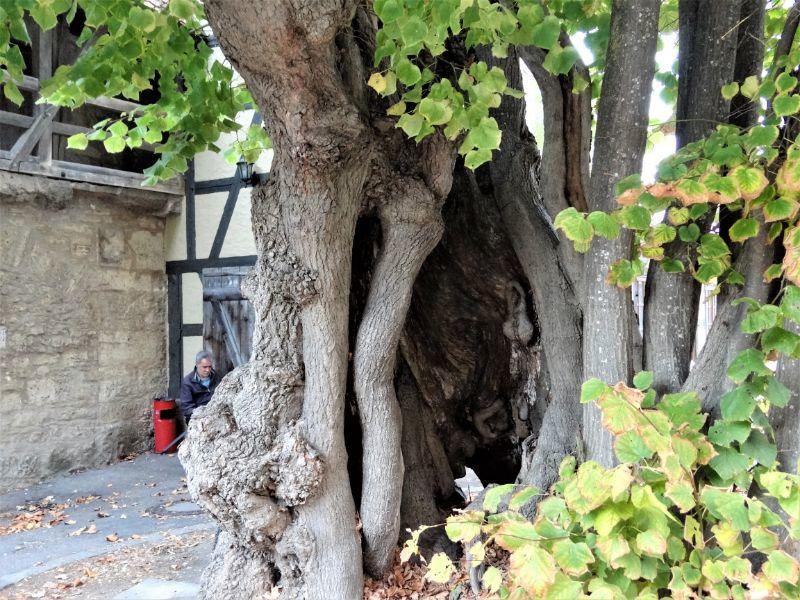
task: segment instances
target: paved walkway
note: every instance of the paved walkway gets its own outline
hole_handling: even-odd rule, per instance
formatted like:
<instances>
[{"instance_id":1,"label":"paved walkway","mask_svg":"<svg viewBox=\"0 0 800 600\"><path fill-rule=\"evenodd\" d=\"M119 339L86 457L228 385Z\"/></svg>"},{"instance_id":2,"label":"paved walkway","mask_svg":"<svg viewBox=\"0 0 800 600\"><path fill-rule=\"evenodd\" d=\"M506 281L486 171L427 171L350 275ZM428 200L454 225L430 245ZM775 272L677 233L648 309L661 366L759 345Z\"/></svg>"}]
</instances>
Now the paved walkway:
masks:
<instances>
[{"instance_id":1,"label":"paved walkway","mask_svg":"<svg viewBox=\"0 0 800 600\"><path fill-rule=\"evenodd\" d=\"M192 581L181 581L180 573L170 574L169 567L176 572L176 565L167 565L169 580L135 577L119 582L116 590L105 590L101 596L81 596L111 598L191 598L213 537L214 524L189 499L183 478L183 471L176 455L143 455L105 467L57 477L46 482L0 496L0 597L17 598L63 597L55 593L40 595L25 590L25 584L48 573L70 573L69 565L82 564L95 557L130 554L137 548L181 547L180 539L193 536L200 541L192 544L193 554L201 544L204 556L192 556ZM68 589L68 581L55 589ZM74 593L84 584L76 583ZM70 597L82 594L70 593Z\"/></svg>"}]
</instances>

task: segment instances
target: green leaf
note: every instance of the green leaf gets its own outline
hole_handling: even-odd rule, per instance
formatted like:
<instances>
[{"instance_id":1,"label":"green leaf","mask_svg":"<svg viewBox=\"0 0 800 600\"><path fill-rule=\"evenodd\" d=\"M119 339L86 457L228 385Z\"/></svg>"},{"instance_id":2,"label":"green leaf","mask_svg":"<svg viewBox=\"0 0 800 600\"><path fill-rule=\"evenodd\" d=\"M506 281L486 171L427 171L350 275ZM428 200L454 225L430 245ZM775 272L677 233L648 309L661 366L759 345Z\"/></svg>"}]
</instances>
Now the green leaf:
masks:
<instances>
[{"instance_id":1,"label":"green leaf","mask_svg":"<svg viewBox=\"0 0 800 600\"><path fill-rule=\"evenodd\" d=\"M594 562L594 556L590 549L585 543L581 542L576 543L568 539L564 539L555 543L553 547L553 556L563 571L569 575L576 577L588 572L588 565Z\"/></svg>"},{"instance_id":2,"label":"green leaf","mask_svg":"<svg viewBox=\"0 0 800 600\"><path fill-rule=\"evenodd\" d=\"M749 348L739 353L730 366L729 366L727 374L735 383L741 383L752 373L759 375L766 375L772 373L764 364L765 357L762 352L752 348Z\"/></svg>"},{"instance_id":3,"label":"green leaf","mask_svg":"<svg viewBox=\"0 0 800 600\"><path fill-rule=\"evenodd\" d=\"M377 15L385 25L393 22L403 15L403 4L402 0L375 0L373 7Z\"/></svg>"},{"instance_id":4,"label":"green leaf","mask_svg":"<svg viewBox=\"0 0 800 600\"><path fill-rule=\"evenodd\" d=\"M696 204L689 207L689 218L692 220L696 220L708 212L709 206L707 203L699 203L701 204Z\"/></svg>"},{"instance_id":5,"label":"green leaf","mask_svg":"<svg viewBox=\"0 0 800 600\"><path fill-rule=\"evenodd\" d=\"M619 224L608 214L601 211L595 211L588 214L586 218L593 228L595 233L607 239L614 239L618 236L620 229Z\"/></svg>"},{"instance_id":6,"label":"green leaf","mask_svg":"<svg viewBox=\"0 0 800 600\"><path fill-rule=\"evenodd\" d=\"M582 596L583 586L580 581L574 580L560 572L556 572L554 583L549 586L545 598L548 600L571 600Z\"/></svg>"},{"instance_id":7,"label":"green leaf","mask_svg":"<svg viewBox=\"0 0 800 600\"><path fill-rule=\"evenodd\" d=\"M486 149L491 150L499 148L502 134L496 121L493 117L483 117L478 125L472 129L468 135L468 139L473 145L479 149Z\"/></svg>"},{"instance_id":8,"label":"green leaf","mask_svg":"<svg viewBox=\"0 0 800 600\"><path fill-rule=\"evenodd\" d=\"M740 531L749 531L750 525L748 511L745 505L745 499L744 495L709 486L705 486L701 493L701 501L716 518L728 520L735 530Z\"/></svg>"},{"instance_id":9,"label":"green leaf","mask_svg":"<svg viewBox=\"0 0 800 600\"><path fill-rule=\"evenodd\" d=\"M457 513L448 517L445 527L445 532L452 541L470 542L480 536L484 515L481 511L466 511L461 513Z\"/></svg>"},{"instance_id":10,"label":"green leaf","mask_svg":"<svg viewBox=\"0 0 800 600\"><path fill-rule=\"evenodd\" d=\"M640 390L646 390L652 385L653 379L653 371L641 371L635 375L633 380L634 386Z\"/></svg>"},{"instance_id":11,"label":"green leaf","mask_svg":"<svg viewBox=\"0 0 800 600\"><path fill-rule=\"evenodd\" d=\"M390 106L387 110L387 115L394 116L399 116L405 113L407 107L406 102L402 100Z\"/></svg>"},{"instance_id":12,"label":"green leaf","mask_svg":"<svg viewBox=\"0 0 800 600\"><path fill-rule=\"evenodd\" d=\"M474 170L483 164L490 161L492 154L491 150L485 149L476 149L468 152L465 156L464 163L467 168Z\"/></svg>"},{"instance_id":13,"label":"green leaf","mask_svg":"<svg viewBox=\"0 0 800 600\"><path fill-rule=\"evenodd\" d=\"M674 259L663 259L660 264L663 270L667 273L675 273L684 272L685 268L683 264L680 260Z\"/></svg>"},{"instance_id":14,"label":"green leaf","mask_svg":"<svg viewBox=\"0 0 800 600\"><path fill-rule=\"evenodd\" d=\"M177 18L187 20L195 16L198 6L190 0L169 0L169 12Z\"/></svg>"},{"instance_id":15,"label":"green leaf","mask_svg":"<svg viewBox=\"0 0 800 600\"><path fill-rule=\"evenodd\" d=\"M767 223L784 220L791 220L797 215L800 204L795 200L783 197L779 197L766 203L763 208L764 215L764 219Z\"/></svg>"},{"instance_id":16,"label":"green leaf","mask_svg":"<svg viewBox=\"0 0 800 600\"><path fill-rule=\"evenodd\" d=\"M621 259L612 264L607 275L606 280L609 284L616 285L623 288L630 287L636 280L640 276L644 274L644 268L642 262L638 259L630 260Z\"/></svg>"},{"instance_id":17,"label":"green leaf","mask_svg":"<svg viewBox=\"0 0 800 600\"><path fill-rule=\"evenodd\" d=\"M796 323L800 324L800 287L791 285L785 289L783 297L781 301L780 306L783 315L792 320Z\"/></svg>"},{"instance_id":18,"label":"green leaf","mask_svg":"<svg viewBox=\"0 0 800 600\"><path fill-rule=\"evenodd\" d=\"M71 149L84 150L88 145L88 139L85 133L81 133L70 136L67 141L67 147Z\"/></svg>"},{"instance_id":19,"label":"green leaf","mask_svg":"<svg viewBox=\"0 0 800 600\"><path fill-rule=\"evenodd\" d=\"M582 384L580 402L584 404L598 399L608 388L607 384L596 378L591 378Z\"/></svg>"},{"instance_id":20,"label":"green leaf","mask_svg":"<svg viewBox=\"0 0 800 600\"><path fill-rule=\"evenodd\" d=\"M560 46L555 46L548 52L542 65L547 71L555 75L563 75L569 72L579 58L579 54L575 48L571 46L564 48Z\"/></svg>"},{"instance_id":21,"label":"green leaf","mask_svg":"<svg viewBox=\"0 0 800 600\"><path fill-rule=\"evenodd\" d=\"M775 97L773 101L773 109L776 115L780 117L789 116L794 114L800 111L800 94L795 94L791 95L787 93L782 93Z\"/></svg>"},{"instance_id":22,"label":"green leaf","mask_svg":"<svg viewBox=\"0 0 800 600\"><path fill-rule=\"evenodd\" d=\"M748 150L750 150L756 147L762 147L771 146L778 137L779 133L778 127L774 125L764 126L763 124L752 128L746 137L745 141L745 145Z\"/></svg>"},{"instance_id":23,"label":"green leaf","mask_svg":"<svg viewBox=\"0 0 800 600\"><path fill-rule=\"evenodd\" d=\"M768 380L767 389L764 394L765 398L769 401L770 406L781 408L787 406L791 397L791 391L775 377L769 377Z\"/></svg>"},{"instance_id":24,"label":"green leaf","mask_svg":"<svg viewBox=\"0 0 800 600\"><path fill-rule=\"evenodd\" d=\"M777 456L777 449L775 445L769 441L765 434L757 430L753 430L747 440L741 446L741 451L755 460L762 465L769 467L774 466Z\"/></svg>"},{"instance_id":25,"label":"green leaf","mask_svg":"<svg viewBox=\"0 0 800 600\"><path fill-rule=\"evenodd\" d=\"M489 566L484 573L482 579L482 583L486 590L493 594L499 591L503 582L503 576L501 571L496 566Z\"/></svg>"},{"instance_id":26,"label":"green leaf","mask_svg":"<svg viewBox=\"0 0 800 600\"><path fill-rule=\"evenodd\" d=\"M687 224L689 225L681 226L678 230L678 234L681 240L687 243L693 242L699 239L701 232L699 227L694 223Z\"/></svg>"},{"instance_id":27,"label":"green leaf","mask_svg":"<svg viewBox=\"0 0 800 600\"><path fill-rule=\"evenodd\" d=\"M779 540L777 534L763 527L755 527L750 530L750 537L753 547L759 550L764 551L776 549L779 544Z\"/></svg>"},{"instance_id":28,"label":"green leaf","mask_svg":"<svg viewBox=\"0 0 800 600\"><path fill-rule=\"evenodd\" d=\"M450 121L453 115L453 111L448 101L444 100L433 100L429 98L424 98L420 103L418 109L420 113L424 117L433 125L443 125Z\"/></svg>"},{"instance_id":29,"label":"green leaf","mask_svg":"<svg viewBox=\"0 0 800 600\"><path fill-rule=\"evenodd\" d=\"M708 438L711 442L718 445L727 446L735 441L739 442L743 442L749 437L752 427L749 421L739 421L717 420L709 429Z\"/></svg>"},{"instance_id":30,"label":"green leaf","mask_svg":"<svg viewBox=\"0 0 800 600\"><path fill-rule=\"evenodd\" d=\"M154 31L156 24L156 18L153 11L140 8L137 6L132 6L128 15L128 22L134 27L148 33Z\"/></svg>"},{"instance_id":31,"label":"green leaf","mask_svg":"<svg viewBox=\"0 0 800 600\"><path fill-rule=\"evenodd\" d=\"M696 504L694 499L692 487L684 481L675 483L667 482L665 490L665 496L674 502L681 512L686 512L692 509Z\"/></svg>"},{"instance_id":32,"label":"green leaf","mask_svg":"<svg viewBox=\"0 0 800 600\"><path fill-rule=\"evenodd\" d=\"M661 223L650 229L645 238L647 245L656 246L660 246L668 243L675 239L676 235L676 231L674 227L665 223Z\"/></svg>"},{"instance_id":33,"label":"green leaf","mask_svg":"<svg viewBox=\"0 0 800 600\"><path fill-rule=\"evenodd\" d=\"M396 125L404 131L408 137L414 137L419 133L424 121L423 117L417 113L405 114L400 117Z\"/></svg>"},{"instance_id":34,"label":"green leaf","mask_svg":"<svg viewBox=\"0 0 800 600\"><path fill-rule=\"evenodd\" d=\"M513 491L515 486L513 483L507 484L496 486L487 491L484 498L483 509L488 512L496 512L499 505L503 497Z\"/></svg>"},{"instance_id":35,"label":"green leaf","mask_svg":"<svg viewBox=\"0 0 800 600\"><path fill-rule=\"evenodd\" d=\"M763 351L767 353L771 352L775 350L788 356L792 356L797 350L800 343L800 336L792 332L776 326L764 331L761 340L761 346Z\"/></svg>"},{"instance_id":36,"label":"green leaf","mask_svg":"<svg viewBox=\"0 0 800 600\"><path fill-rule=\"evenodd\" d=\"M17 106L21 106L24 101L24 97L20 91L18 87L11 79L5 81L3 85L3 91L6 98Z\"/></svg>"},{"instance_id":37,"label":"green leaf","mask_svg":"<svg viewBox=\"0 0 800 600\"><path fill-rule=\"evenodd\" d=\"M739 91L739 84L736 82L731 82L722 86L721 91L723 98L727 100L731 100Z\"/></svg>"},{"instance_id":38,"label":"green leaf","mask_svg":"<svg viewBox=\"0 0 800 600\"><path fill-rule=\"evenodd\" d=\"M649 229L651 220L651 216L649 211L642 207L637 205L631 205L624 207L616 213L619 217L623 225L630 229L641 230L643 231Z\"/></svg>"},{"instance_id":39,"label":"green leaf","mask_svg":"<svg viewBox=\"0 0 800 600\"><path fill-rule=\"evenodd\" d=\"M124 138L117 136L112 135L103 141L104 146L107 152L112 153L119 153L125 149L126 145Z\"/></svg>"},{"instance_id":40,"label":"green leaf","mask_svg":"<svg viewBox=\"0 0 800 600\"><path fill-rule=\"evenodd\" d=\"M758 76L752 75L746 78L740 87L740 91L743 95L752 100L755 98L758 93L760 84Z\"/></svg>"},{"instance_id":41,"label":"green leaf","mask_svg":"<svg viewBox=\"0 0 800 600\"><path fill-rule=\"evenodd\" d=\"M797 84L797 78L784 71L776 78L775 82L776 88L779 93L791 91Z\"/></svg>"},{"instance_id":42,"label":"green leaf","mask_svg":"<svg viewBox=\"0 0 800 600\"><path fill-rule=\"evenodd\" d=\"M727 447L716 447L717 455L712 458L709 464L714 471L725 481L731 481L739 475L747 470L749 463L748 458L737 451Z\"/></svg>"},{"instance_id":43,"label":"green leaf","mask_svg":"<svg viewBox=\"0 0 800 600\"><path fill-rule=\"evenodd\" d=\"M757 333L776 326L780 315L780 310L777 306L771 305L764 305L755 310L751 310L743 320L741 326L742 332L750 334Z\"/></svg>"},{"instance_id":44,"label":"green leaf","mask_svg":"<svg viewBox=\"0 0 800 600\"><path fill-rule=\"evenodd\" d=\"M421 80L421 70L407 58L404 57L399 60L395 68L395 72L399 81L407 86L412 86Z\"/></svg>"},{"instance_id":45,"label":"green leaf","mask_svg":"<svg viewBox=\"0 0 800 600\"><path fill-rule=\"evenodd\" d=\"M744 421L749 419L756 404L756 400L751 391L749 386L740 386L723 395L720 401L720 406L723 417L726 421Z\"/></svg>"},{"instance_id":46,"label":"green leaf","mask_svg":"<svg viewBox=\"0 0 800 600\"><path fill-rule=\"evenodd\" d=\"M401 36L406 46L411 46L424 40L428 33L428 29L425 23L417 16L412 16L401 26Z\"/></svg>"},{"instance_id":47,"label":"green leaf","mask_svg":"<svg viewBox=\"0 0 800 600\"><path fill-rule=\"evenodd\" d=\"M701 409L701 402L697 395L693 392L680 392L671 394L665 394L658 405L658 409L666 415L675 426L679 426L687 422L693 430L699 430L704 423L704 417L700 415Z\"/></svg>"},{"instance_id":48,"label":"green leaf","mask_svg":"<svg viewBox=\"0 0 800 600\"><path fill-rule=\"evenodd\" d=\"M57 15L51 2L36 1L30 9L30 15L39 26L45 31L51 29L57 25Z\"/></svg>"},{"instance_id":49,"label":"green leaf","mask_svg":"<svg viewBox=\"0 0 800 600\"><path fill-rule=\"evenodd\" d=\"M511 498L508 506L509 510L518 510L527 504L531 500L537 496L541 495L541 490L532 486L525 486L524 488L516 492Z\"/></svg>"},{"instance_id":50,"label":"green leaf","mask_svg":"<svg viewBox=\"0 0 800 600\"><path fill-rule=\"evenodd\" d=\"M561 20L552 15L547 15L540 23L533 27L531 34L531 43L541 48L549 50L557 46L561 30Z\"/></svg>"},{"instance_id":51,"label":"green leaf","mask_svg":"<svg viewBox=\"0 0 800 600\"><path fill-rule=\"evenodd\" d=\"M522 521L511 520L502 522L495 535L495 541L504 549L514 552L525 546L531 546L533 542L540 540L542 536L536 531L536 527L530 521Z\"/></svg>"},{"instance_id":52,"label":"green leaf","mask_svg":"<svg viewBox=\"0 0 800 600\"><path fill-rule=\"evenodd\" d=\"M591 225L585 220L584 216L575 209L571 207L560 212L556 217L553 225L558 229L562 229L569 240L575 244L576 249L580 252L584 252L588 250L589 244L593 236L593 230Z\"/></svg>"},{"instance_id":53,"label":"green leaf","mask_svg":"<svg viewBox=\"0 0 800 600\"><path fill-rule=\"evenodd\" d=\"M764 574L771 580L775 582L786 582L792 584L797 583L800 575L800 569L796 560L786 553L780 550L776 550L769 553L767 562L763 566Z\"/></svg>"},{"instance_id":54,"label":"green leaf","mask_svg":"<svg viewBox=\"0 0 800 600\"><path fill-rule=\"evenodd\" d=\"M643 439L637 434L633 432L629 432L615 438L614 446L615 452L621 463L636 463L653 456L653 451L645 444Z\"/></svg>"},{"instance_id":55,"label":"green leaf","mask_svg":"<svg viewBox=\"0 0 800 600\"><path fill-rule=\"evenodd\" d=\"M762 169L752 167L738 166L732 170L728 177L732 179L736 186L742 198L748 200L752 200L758 197L767 186L769 182Z\"/></svg>"},{"instance_id":56,"label":"green leaf","mask_svg":"<svg viewBox=\"0 0 800 600\"><path fill-rule=\"evenodd\" d=\"M630 189L642 188L641 174L632 174L618 181L615 187L615 196L619 196Z\"/></svg>"},{"instance_id":57,"label":"green leaf","mask_svg":"<svg viewBox=\"0 0 800 600\"><path fill-rule=\"evenodd\" d=\"M647 530L636 535L636 544L641 553L659 557L664 555L667 550L667 540L662 534L655 530Z\"/></svg>"},{"instance_id":58,"label":"green leaf","mask_svg":"<svg viewBox=\"0 0 800 600\"><path fill-rule=\"evenodd\" d=\"M757 220L753 218L742 218L735 222L728 232L731 239L736 242L741 242L757 235L759 230L759 224Z\"/></svg>"},{"instance_id":59,"label":"green leaf","mask_svg":"<svg viewBox=\"0 0 800 600\"><path fill-rule=\"evenodd\" d=\"M515 582L531 596L541 598L555 581L557 568L553 557L544 549L529 543L511 554L509 572Z\"/></svg>"}]
</instances>

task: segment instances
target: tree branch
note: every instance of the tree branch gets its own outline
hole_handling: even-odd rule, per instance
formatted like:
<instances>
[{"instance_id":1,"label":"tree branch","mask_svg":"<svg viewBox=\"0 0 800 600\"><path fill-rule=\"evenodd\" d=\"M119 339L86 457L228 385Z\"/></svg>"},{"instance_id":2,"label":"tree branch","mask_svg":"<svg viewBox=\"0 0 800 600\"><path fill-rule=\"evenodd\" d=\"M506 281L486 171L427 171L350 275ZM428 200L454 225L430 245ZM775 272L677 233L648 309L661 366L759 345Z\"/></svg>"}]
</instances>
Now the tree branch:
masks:
<instances>
[{"instance_id":1,"label":"tree branch","mask_svg":"<svg viewBox=\"0 0 800 600\"><path fill-rule=\"evenodd\" d=\"M634 1L614 0L612 10L607 63L599 105L589 196L589 209L610 212L615 206L615 185L619 179L641 170L646 143L649 101L654 73L660 2L653 0ZM608 382L628 381L631 374L632 360L631 320L633 316L630 292L607 285L604 277L612 263L618 259L630 257L632 238L631 233L622 233L615 241L595 240L586 258L583 365L585 378L596 377ZM588 458L608 466L614 462L611 435L602 427L598 408L585 404L583 414L583 434Z\"/></svg>"},{"instance_id":2,"label":"tree branch","mask_svg":"<svg viewBox=\"0 0 800 600\"><path fill-rule=\"evenodd\" d=\"M696 0L681 0L679 5L680 15L679 92L677 108L678 121L676 135L679 148L704 137L714 130L715 123L727 119L729 112L729 103L721 96L720 87L732 79L734 71L737 24L740 16L739 3L723 2L700 2ZM701 285L687 272L675 274L666 273L652 262L647 275L645 303L643 351L645 368L654 372L653 388L662 393L678 390L688 376L694 343ZM687 254L688 244L677 239L665 247L665 255L681 257Z\"/></svg>"}]
</instances>

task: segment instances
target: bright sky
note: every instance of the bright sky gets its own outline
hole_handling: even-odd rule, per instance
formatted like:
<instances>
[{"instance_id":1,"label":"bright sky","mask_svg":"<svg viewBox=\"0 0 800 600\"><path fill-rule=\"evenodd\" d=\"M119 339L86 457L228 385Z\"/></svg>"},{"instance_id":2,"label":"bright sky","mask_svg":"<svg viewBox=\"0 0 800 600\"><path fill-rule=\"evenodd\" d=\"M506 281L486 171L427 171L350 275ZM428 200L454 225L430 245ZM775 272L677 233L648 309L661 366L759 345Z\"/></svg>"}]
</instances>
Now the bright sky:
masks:
<instances>
[{"instance_id":1,"label":"bright sky","mask_svg":"<svg viewBox=\"0 0 800 600\"><path fill-rule=\"evenodd\" d=\"M544 140L543 131L543 111L540 91L530 71L522 64L523 84L526 95L526 119L528 126L541 146ZM656 169L659 162L674 152L675 148L675 140L674 135L662 136L659 141L648 148L644 159L642 176L645 182L652 182L655 178ZM657 53L656 58L657 65L664 70L668 69L676 59L678 50L677 35L673 33L663 36L663 49ZM669 120L672 114L671 108L660 99L661 84L654 82L650 108L650 117L651 121L663 122ZM586 64L590 63L593 59L592 55L583 42L583 36L577 35L572 38L573 43Z\"/></svg>"}]
</instances>

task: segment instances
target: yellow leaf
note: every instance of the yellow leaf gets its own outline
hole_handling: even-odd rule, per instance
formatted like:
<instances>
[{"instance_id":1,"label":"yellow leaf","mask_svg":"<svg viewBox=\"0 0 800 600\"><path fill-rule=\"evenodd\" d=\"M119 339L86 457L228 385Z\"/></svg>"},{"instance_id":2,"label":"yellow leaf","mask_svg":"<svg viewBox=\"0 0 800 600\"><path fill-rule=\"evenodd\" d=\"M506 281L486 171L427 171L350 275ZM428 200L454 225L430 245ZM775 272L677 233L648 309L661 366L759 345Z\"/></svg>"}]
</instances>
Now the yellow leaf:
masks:
<instances>
[{"instance_id":1,"label":"yellow leaf","mask_svg":"<svg viewBox=\"0 0 800 600\"><path fill-rule=\"evenodd\" d=\"M374 89L377 93L382 94L386 90L387 86L387 81L385 77L380 73L373 73L370 77L368 81L368 85Z\"/></svg>"},{"instance_id":2,"label":"yellow leaf","mask_svg":"<svg viewBox=\"0 0 800 600\"><path fill-rule=\"evenodd\" d=\"M786 232L784 238L785 255L783 259L784 277L796 285L800 285L800 226L796 226Z\"/></svg>"},{"instance_id":3,"label":"yellow leaf","mask_svg":"<svg viewBox=\"0 0 800 600\"><path fill-rule=\"evenodd\" d=\"M787 160L779 170L776 177L776 184L778 191L781 195L792 196L800 192L800 160Z\"/></svg>"}]
</instances>

